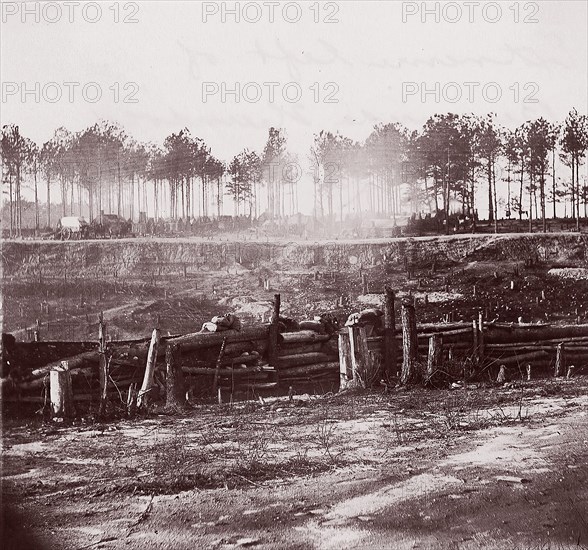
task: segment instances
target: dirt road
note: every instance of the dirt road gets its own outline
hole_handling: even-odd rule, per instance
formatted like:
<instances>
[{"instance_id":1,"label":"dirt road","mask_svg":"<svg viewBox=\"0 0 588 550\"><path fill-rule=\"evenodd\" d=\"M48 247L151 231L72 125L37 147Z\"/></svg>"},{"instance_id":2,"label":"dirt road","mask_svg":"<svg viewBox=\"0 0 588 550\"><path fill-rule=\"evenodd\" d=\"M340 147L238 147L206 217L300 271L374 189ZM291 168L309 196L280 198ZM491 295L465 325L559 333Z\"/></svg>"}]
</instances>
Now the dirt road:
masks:
<instances>
[{"instance_id":1,"label":"dirt road","mask_svg":"<svg viewBox=\"0 0 588 550\"><path fill-rule=\"evenodd\" d=\"M288 401L227 407L200 407L181 418L160 416L108 425L80 425L69 427L15 423L5 426L3 473L6 535L18 541L12 548L137 548L285 549L500 548L586 548L588 544L588 378L579 378L572 383L537 382L514 389L493 388L434 392L401 392L388 396L373 394L314 398L304 396Z\"/></svg>"}]
</instances>

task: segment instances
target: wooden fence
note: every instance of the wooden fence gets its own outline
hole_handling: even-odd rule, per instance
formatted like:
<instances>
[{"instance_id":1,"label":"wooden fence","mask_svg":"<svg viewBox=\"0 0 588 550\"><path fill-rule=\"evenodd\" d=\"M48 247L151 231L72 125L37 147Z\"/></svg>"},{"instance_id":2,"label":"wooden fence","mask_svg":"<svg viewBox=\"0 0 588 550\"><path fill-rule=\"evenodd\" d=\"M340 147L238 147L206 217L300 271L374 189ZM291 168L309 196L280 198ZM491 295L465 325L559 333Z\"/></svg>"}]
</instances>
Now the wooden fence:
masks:
<instances>
[{"instance_id":1,"label":"wooden fence","mask_svg":"<svg viewBox=\"0 0 588 550\"><path fill-rule=\"evenodd\" d=\"M2 388L4 401L43 403L66 398L71 393L72 401L92 403L104 410L114 400L136 406L170 397L170 379L179 388L197 398L213 398L222 401L258 396L267 392L334 391L351 387L369 387L382 381L386 384L418 384L443 386L447 380L495 380L501 369L526 377L533 371L561 376L567 374L572 364L578 371L588 366L588 325L565 326L486 323L481 316L468 323L417 324L414 301L409 298L397 304L393 292L386 288L382 327L360 326L345 327L334 334L322 334L312 331L279 332L280 296L275 294L273 314L269 323L236 330L162 337L156 327L151 338L131 341L106 342L106 325L99 319L99 337L97 342L17 342L12 350L4 350ZM65 385L65 390L54 393L50 387L52 383ZM395 305L399 305L401 326L397 327ZM71 407L56 405L56 414ZM52 371L66 372L66 375L51 375Z\"/></svg>"}]
</instances>

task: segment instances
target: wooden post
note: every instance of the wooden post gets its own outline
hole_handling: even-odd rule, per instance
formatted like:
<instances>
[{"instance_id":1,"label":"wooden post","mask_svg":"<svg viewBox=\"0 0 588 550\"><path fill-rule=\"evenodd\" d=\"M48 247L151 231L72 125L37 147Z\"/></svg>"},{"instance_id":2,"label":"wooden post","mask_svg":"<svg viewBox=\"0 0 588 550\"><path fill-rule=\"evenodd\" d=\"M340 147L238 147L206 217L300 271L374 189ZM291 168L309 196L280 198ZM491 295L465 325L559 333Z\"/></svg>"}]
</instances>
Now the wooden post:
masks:
<instances>
[{"instance_id":1,"label":"wooden post","mask_svg":"<svg viewBox=\"0 0 588 550\"><path fill-rule=\"evenodd\" d=\"M100 312L99 317L98 337L99 345L99 371L100 395L99 416L105 416L107 409L107 392L109 376L109 362L106 356L106 327L103 316L103 312Z\"/></svg>"},{"instance_id":2,"label":"wooden post","mask_svg":"<svg viewBox=\"0 0 588 550\"><path fill-rule=\"evenodd\" d=\"M160 333L159 329L157 326L153 331L148 352L144 377L142 385L138 395L137 402L138 408L146 408L148 404L148 392L153 388L153 381L157 357L157 352L159 343Z\"/></svg>"},{"instance_id":3,"label":"wooden post","mask_svg":"<svg viewBox=\"0 0 588 550\"><path fill-rule=\"evenodd\" d=\"M506 367L505 365L501 365L499 371L499 373L497 377L497 383L498 383L502 384L506 382Z\"/></svg>"},{"instance_id":4,"label":"wooden post","mask_svg":"<svg viewBox=\"0 0 588 550\"><path fill-rule=\"evenodd\" d=\"M568 379L572 378L575 370L575 366L574 365L570 365L568 368L566 376L567 380Z\"/></svg>"},{"instance_id":5,"label":"wooden post","mask_svg":"<svg viewBox=\"0 0 588 550\"><path fill-rule=\"evenodd\" d=\"M563 376L565 371L565 347L563 342L558 344L556 349L555 370L554 374L556 378L557 377Z\"/></svg>"},{"instance_id":6,"label":"wooden post","mask_svg":"<svg viewBox=\"0 0 588 550\"><path fill-rule=\"evenodd\" d=\"M353 386L353 374L349 331L339 333L338 342L340 373L340 391L347 389Z\"/></svg>"},{"instance_id":7,"label":"wooden post","mask_svg":"<svg viewBox=\"0 0 588 550\"><path fill-rule=\"evenodd\" d=\"M71 374L67 361L62 361L60 365L53 368L50 372L50 391L51 413L54 419L68 419L75 417L75 411L73 401L73 396L71 380Z\"/></svg>"},{"instance_id":8,"label":"wooden post","mask_svg":"<svg viewBox=\"0 0 588 550\"><path fill-rule=\"evenodd\" d=\"M167 345L166 350L166 409L169 411L176 411L185 407L186 403L186 395L183 372L180 364L177 359L179 350L177 345L172 343ZM226 339L223 344L224 347Z\"/></svg>"},{"instance_id":9,"label":"wooden post","mask_svg":"<svg viewBox=\"0 0 588 550\"><path fill-rule=\"evenodd\" d=\"M129 387L127 397L127 414L129 418L133 418L135 416L137 408L137 397L138 399L137 384L133 382Z\"/></svg>"},{"instance_id":10,"label":"wooden post","mask_svg":"<svg viewBox=\"0 0 588 550\"><path fill-rule=\"evenodd\" d=\"M479 311L478 320L478 358L481 364L484 360L485 353L484 330L484 315L482 311Z\"/></svg>"},{"instance_id":11,"label":"wooden post","mask_svg":"<svg viewBox=\"0 0 588 550\"><path fill-rule=\"evenodd\" d=\"M395 325L395 295L392 289L386 284L385 289L384 316L384 333L383 337L384 349L384 368L383 376L384 380L389 381L396 375L396 354Z\"/></svg>"},{"instance_id":12,"label":"wooden post","mask_svg":"<svg viewBox=\"0 0 588 550\"><path fill-rule=\"evenodd\" d=\"M415 378L416 372L416 362L418 358L418 342L417 337L416 314L415 307L413 299L403 299L401 306L402 329L403 351L403 361L400 381L402 385L407 385Z\"/></svg>"},{"instance_id":13,"label":"wooden post","mask_svg":"<svg viewBox=\"0 0 588 550\"><path fill-rule=\"evenodd\" d=\"M427 363L427 368L425 382L427 384L431 383L434 373L441 364L442 352L442 334L434 334L429 339L429 345Z\"/></svg>"},{"instance_id":14,"label":"wooden post","mask_svg":"<svg viewBox=\"0 0 588 550\"><path fill-rule=\"evenodd\" d=\"M472 322L472 330L473 344L472 349L474 365L478 365L480 363L479 352L479 341L478 322L475 318Z\"/></svg>"},{"instance_id":15,"label":"wooden post","mask_svg":"<svg viewBox=\"0 0 588 550\"><path fill-rule=\"evenodd\" d=\"M352 380L351 387L356 387L367 388L371 387L374 381L375 374L371 357L369 352L365 328L356 325L348 327L352 373Z\"/></svg>"},{"instance_id":16,"label":"wooden post","mask_svg":"<svg viewBox=\"0 0 588 550\"><path fill-rule=\"evenodd\" d=\"M220 391L219 384L218 385L219 377L219 373L223 356L226 348L227 338L223 338L219 354L217 358L213 382L213 395ZM219 394L219 404L221 403L220 392Z\"/></svg>"},{"instance_id":17,"label":"wooden post","mask_svg":"<svg viewBox=\"0 0 588 550\"><path fill-rule=\"evenodd\" d=\"M280 294L275 294L274 297L272 314L270 320L268 347L267 353L268 355L268 364L275 369L275 382L279 383L278 356L279 319L281 302L281 298Z\"/></svg>"}]
</instances>

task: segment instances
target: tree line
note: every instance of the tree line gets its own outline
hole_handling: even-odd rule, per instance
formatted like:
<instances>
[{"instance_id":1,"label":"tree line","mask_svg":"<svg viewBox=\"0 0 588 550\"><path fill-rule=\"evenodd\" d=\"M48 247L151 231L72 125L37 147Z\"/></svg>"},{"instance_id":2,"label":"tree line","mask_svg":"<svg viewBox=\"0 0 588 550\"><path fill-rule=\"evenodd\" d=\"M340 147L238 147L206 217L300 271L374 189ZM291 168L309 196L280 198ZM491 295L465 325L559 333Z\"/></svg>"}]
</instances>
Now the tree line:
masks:
<instances>
[{"instance_id":1,"label":"tree line","mask_svg":"<svg viewBox=\"0 0 588 550\"><path fill-rule=\"evenodd\" d=\"M431 116L420 130L411 130L398 123L377 124L363 143L325 129L315 134L304 167L289 149L285 130L270 127L265 146L259 153L245 148L227 163L214 156L206 142L185 128L166 137L161 146L137 141L118 124L103 120L77 133L59 127L49 141L39 145L20 133L18 125L3 125L1 142L2 176L10 236L21 236L25 187L34 200L34 228L52 227L59 216L87 214L91 220L104 211L137 220L140 212L151 212L156 220L165 215L174 219L221 217L225 211L224 197L231 197L234 215L256 218L263 213L270 219L280 220L299 211L298 184L305 176L313 183L313 217L330 222L348 215L392 218L422 212L442 217L447 224L449 215L455 212L476 222L480 188L488 192L483 205L490 223L497 223L500 209L507 216L540 220L545 231L547 218L557 218L557 204L563 205L563 215L574 220L578 229L582 218L588 218L588 187L579 174L588 150L588 117L572 109L563 123L551 123L542 117L510 130L500 125L495 114L479 116L448 113ZM43 206L38 198L43 187L45 198Z\"/></svg>"}]
</instances>

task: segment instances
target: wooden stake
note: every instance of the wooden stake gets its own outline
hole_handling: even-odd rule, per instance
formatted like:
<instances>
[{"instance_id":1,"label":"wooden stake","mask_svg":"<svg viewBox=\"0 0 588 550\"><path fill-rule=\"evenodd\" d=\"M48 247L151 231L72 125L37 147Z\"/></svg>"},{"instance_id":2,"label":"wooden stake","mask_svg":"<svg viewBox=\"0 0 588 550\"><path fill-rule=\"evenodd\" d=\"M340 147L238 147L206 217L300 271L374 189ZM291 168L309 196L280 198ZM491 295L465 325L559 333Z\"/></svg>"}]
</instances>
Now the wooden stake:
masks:
<instances>
[{"instance_id":1,"label":"wooden stake","mask_svg":"<svg viewBox=\"0 0 588 550\"><path fill-rule=\"evenodd\" d=\"M353 384L353 375L349 331L340 333L338 339L340 382L340 391L350 388Z\"/></svg>"},{"instance_id":2,"label":"wooden stake","mask_svg":"<svg viewBox=\"0 0 588 550\"><path fill-rule=\"evenodd\" d=\"M272 315L270 321L268 345L268 362L270 366L275 368L275 375L276 377L275 382L279 382L278 359L279 320L281 302L281 298L280 294L275 294L274 297Z\"/></svg>"},{"instance_id":3,"label":"wooden stake","mask_svg":"<svg viewBox=\"0 0 588 550\"><path fill-rule=\"evenodd\" d=\"M497 377L497 383L498 383L502 384L506 382L506 367L505 365L501 365L500 368L499 373Z\"/></svg>"},{"instance_id":4,"label":"wooden stake","mask_svg":"<svg viewBox=\"0 0 588 550\"><path fill-rule=\"evenodd\" d=\"M564 342L558 344L556 349L555 370L554 374L556 378L562 376L565 371L565 351Z\"/></svg>"},{"instance_id":5,"label":"wooden stake","mask_svg":"<svg viewBox=\"0 0 588 550\"><path fill-rule=\"evenodd\" d=\"M416 372L416 363L418 359L418 345L416 321L416 314L414 300L406 299L402 301L401 309L402 327L403 355L403 361L400 381L402 385L407 385L415 378Z\"/></svg>"},{"instance_id":6,"label":"wooden stake","mask_svg":"<svg viewBox=\"0 0 588 550\"><path fill-rule=\"evenodd\" d=\"M473 354L474 364L478 365L480 361L479 360L479 341L478 322L475 318L472 322L472 326L473 348L472 346Z\"/></svg>"},{"instance_id":7,"label":"wooden stake","mask_svg":"<svg viewBox=\"0 0 588 550\"><path fill-rule=\"evenodd\" d=\"M100 312L99 317L98 337L99 349L99 370L100 392L99 416L103 417L106 413L107 409L107 397L109 374L109 362L106 356L106 327L103 316L103 312Z\"/></svg>"},{"instance_id":8,"label":"wooden stake","mask_svg":"<svg viewBox=\"0 0 588 550\"><path fill-rule=\"evenodd\" d=\"M178 359L179 350L177 345L173 344L169 344L166 348L166 409L174 411L184 408L186 404L186 395L183 372ZM217 362L217 370L215 373L215 379L218 380L217 371L218 373L218 360ZM222 347L224 352L225 340Z\"/></svg>"},{"instance_id":9,"label":"wooden stake","mask_svg":"<svg viewBox=\"0 0 588 550\"><path fill-rule=\"evenodd\" d=\"M213 394L216 394L218 389L219 373L223 356L226 348L227 338L224 338L221 346L219 354L217 358L214 377L213 382Z\"/></svg>"},{"instance_id":10,"label":"wooden stake","mask_svg":"<svg viewBox=\"0 0 588 550\"><path fill-rule=\"evenodd\" d=\"M157 358L157 354L160 336L160 332L157 326L153 331L148 353L145 372L143 382L137 398L137 404L138 408L146 408L148 404L148 393L152 388L155 369Z\"/></svg>"},{"instance_id":11,"label":"wooden stake","mask_svg":"<svg viewBox=\"0 0 588 550\"><path fill-rule=\"evenodd\" d=\"M484 323L484 315L482 311L480 311L478 317L478 354L479 362L481 363L484 361L485 351Z\"/></svg>"},{"instance_id":12,"label":"wooden stake","mask_svg":"<svg viewBox=\"0 0 588 550\"><path fill-rule=\"evenodd\" d=\"M51 411L53 419L68 419L75 417L75 410L73 402L73 396L71 380L71 374L67 361L62 361L60 366L54 367L50 372L50 393Z\"/></svg>"},{"instance_id":13,"label":"wooden stake","mask_svg":"<svg viewBox=\"0 0 588 550\"><path fill-rule=\"evenodd\" d=\"M386 285L385 290L384 315L384 333L383 337L384 345L384 368L383 377L386 381L390 381L394 377L396 370L396 351L395 328L395 295L392 289Z\"/></svg>"},{"instance_id":14,"label":"wooden stake","mask_svg":"<svg viewBox=\"0 0 588 550\"><path fill-rule=\"evenodd\" d=\"M435 334L429 338L429 346L427 362L427 367L425 383L431 383L434 374L437 368L441 366L442 350L442 336L439 334Z\"/></svg>"},{"instance_id":15,"label":"wooden stake","mask_svg":"<svg viewBox=\"0 0 588 550\"><path fill-rule=\"evenodd\" d=\"M129 418L134 418L137 408L137 399L138 395L137 388L137 384L133 383L128 387L127 402L127 414Z\"/></svg>"},{"instance_id":16,"label":"wooden stake","mask_svg":"<svg viewBox=\"0 0 588 550\"><path fill-rule=\"evenodd\" d=\"M373 385L375 375L371 357L369 352L367 338L365 328L356 325L348 327L352 373L353 380L351 385L354 387L369 388Z\"/></svg>"},{"instance_id":17,"label":"wooden stake","mask_svg":"<svg viewBox=\"0 0 588 550\"><path fill-rule=\"evenodd\" d=\"M574 365L570 365L568 368L566 376L567 379L569 379L573 377L574 369L575 371L575 367Z\"/></svg>"}]
</instances>

